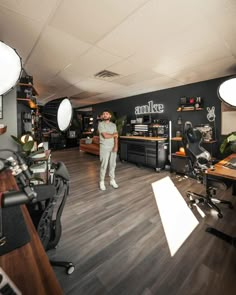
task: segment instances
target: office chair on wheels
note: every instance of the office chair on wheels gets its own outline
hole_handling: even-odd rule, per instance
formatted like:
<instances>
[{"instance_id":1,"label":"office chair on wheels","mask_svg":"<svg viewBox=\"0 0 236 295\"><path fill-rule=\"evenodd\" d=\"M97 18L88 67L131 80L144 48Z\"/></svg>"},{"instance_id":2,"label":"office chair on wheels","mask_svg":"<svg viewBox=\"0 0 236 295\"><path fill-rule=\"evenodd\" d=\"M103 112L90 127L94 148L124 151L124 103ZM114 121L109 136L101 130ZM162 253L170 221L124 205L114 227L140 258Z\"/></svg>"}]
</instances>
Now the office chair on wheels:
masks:
<instances>
[{"instance_id":1,"label":"office chair on wheels","mask_svg":"<svg viewBox=\"0 0 236 295\"><path fill-rule=\"evenodd\" d=\"M52 249L56 248L61 236L62 229L61 224L61 217L62 213L67 197L69 193L69 176L66 166L61 162L56 163L52 164L52 168L53 172L52 175L51 184L45 185L38 185L34 187L38 197L38 202L27 206L33 222L37 230L38 234L43 246L46 251ZM75 267L72 262L62 261L58 261L50 260L51 265L56 266L61 266L66 268L66 273L69 274L73 273Z\"/></svg>"},{"instance_id":2,"label":"office chair on wheels","mask_svg":"<svg viewBox=\"0 0 236 295\"><path fill-rule=\"evenodd\" d=\"M189 207L193 208L194 204L203 203L210 207L212 209L216 211L219 218L223 217L221 210L216 204L225 204L229 206L229 208L233 208L232 202L213 198L216 193L216 188L227 189L231 183L220 179L206 177L205 172L208 168L213 167L212 159L210 153L201 146L202 140L202 133L197 129L192 127L191 122L187 121L184 127L184 132L183 141L186 153L190 160L192 172L193 177L194 177L206 185L206 195L202 195L191 191L188 191L186 194L189 199Z\"/></svg>"}]
</instances>

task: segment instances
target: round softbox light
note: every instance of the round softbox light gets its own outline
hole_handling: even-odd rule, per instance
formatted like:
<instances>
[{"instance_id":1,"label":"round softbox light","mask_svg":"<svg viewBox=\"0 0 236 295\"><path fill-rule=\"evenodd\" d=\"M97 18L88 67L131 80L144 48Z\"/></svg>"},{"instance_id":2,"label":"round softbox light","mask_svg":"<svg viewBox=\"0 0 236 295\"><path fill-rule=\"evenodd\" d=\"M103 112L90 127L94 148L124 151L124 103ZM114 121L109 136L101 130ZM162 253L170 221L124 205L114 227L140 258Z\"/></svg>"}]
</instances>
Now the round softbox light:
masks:
<instances>
[{"instance_id":1,"label":"round softbox light","mask_svg":"<svg viewBox=\"0 0 236 295\"><path fill-rule=\"evenodd\" d=\"M43 108L42 115L42 117L45 123L50 127L59 130L63 132L67 130L70 126L72 119L73 113L73 109L69 99L66 97L62 97L64 98L59 98L51 101L45 104Z\"/></svg>"},{"instance_id":2,"label":"round softbox light","mask_svg":"<svg viewBox=\"0 0 236 295\"><path fill-rule=\"evenodd\" d=\"M218 88L217 94L218 92L218 97L226 104L232 107L236 107L236 77L232 77L226 80L227 81L222 82Z\"/></svg>"},{"instance_id":3,"label":"round softbox light","mask_svg":"<svg viewBox=\"0 0 236 295\"><path fill-rule=\"evenodd\" d=\"M14 87L20 76L22 67L21 63L21 59L15 50L10 47L2 42L1 40L0 42L0 95L2 95L9 91L12 87Z\"/></svg>"}]
</instances>

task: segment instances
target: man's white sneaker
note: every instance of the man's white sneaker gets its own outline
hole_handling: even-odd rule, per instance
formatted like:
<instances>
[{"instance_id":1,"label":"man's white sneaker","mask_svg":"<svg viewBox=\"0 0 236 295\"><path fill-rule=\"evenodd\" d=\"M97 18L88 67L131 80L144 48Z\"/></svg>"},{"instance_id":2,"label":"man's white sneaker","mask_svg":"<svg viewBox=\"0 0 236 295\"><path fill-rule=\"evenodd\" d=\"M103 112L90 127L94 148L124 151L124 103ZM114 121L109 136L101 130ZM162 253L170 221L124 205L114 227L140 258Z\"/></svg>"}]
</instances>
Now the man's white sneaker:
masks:
<instances>
[{"instance_id":1,"label":"man's white sneaker","mask_svg":"<svg viewBox=\"0 0 236 295\"><path fill-rule=\"evenodd\" d=\"M104 182L105 181L101 181L99 184L101 190L103 191L107 190L106 189Z\"/></svg>"},{"instance_id":2,"label":"man's white sneaker","mask_svg":"<svg viewBox=\"0 0 236 295\"><path fill-rule=\"evenodd\" d=\"M119 187L115 180L111 180L110 183L110 185L114 188L118 188Z\"/></svg>"}]
</instances>

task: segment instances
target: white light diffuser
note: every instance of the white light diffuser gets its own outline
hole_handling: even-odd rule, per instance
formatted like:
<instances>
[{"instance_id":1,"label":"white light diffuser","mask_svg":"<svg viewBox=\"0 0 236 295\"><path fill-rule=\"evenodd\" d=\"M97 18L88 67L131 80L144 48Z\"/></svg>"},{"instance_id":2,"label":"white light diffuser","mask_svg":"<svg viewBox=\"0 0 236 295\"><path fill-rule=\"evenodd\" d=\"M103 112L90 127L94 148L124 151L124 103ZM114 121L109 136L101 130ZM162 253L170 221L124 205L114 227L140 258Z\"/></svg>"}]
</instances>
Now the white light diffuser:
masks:
<instances>
[{"instance_id":1,"label":"white light diffuser","mask_svg":"<svg viewBox=\"0 0 236 295\"><path fill-rule=\"evenodd\" d=\"M219 86L218 91L218 95L221 100L225 103L233 107L236 107L236 77L232 77L225 81Z\"/></svg>"},{"instance_id":2,"label":"white light diffuser","mask_svg":"<svg viewBox=\"0 0 236 295\"><path fill-rule=\"evenodd\" d=\"M60 103L57 114L57 118L58 126L61 131L65 131L70 125L72 118L73 113L73 109L72 107L69 99L66 98Z\"/></svg>"},{"instance_id":3,"label":"white light diffuser","mask_svg":"<svg viewBox=\"0 0 236 295\"><path fill-rule=\"evenodd\" d=\"M10 47L2 42L1 40L0 42L0 95L2 95L9 91L16 83L18 80L20 76L22 67L21 63L21 59L15 50Z\"/></svg>"}]
</instances>

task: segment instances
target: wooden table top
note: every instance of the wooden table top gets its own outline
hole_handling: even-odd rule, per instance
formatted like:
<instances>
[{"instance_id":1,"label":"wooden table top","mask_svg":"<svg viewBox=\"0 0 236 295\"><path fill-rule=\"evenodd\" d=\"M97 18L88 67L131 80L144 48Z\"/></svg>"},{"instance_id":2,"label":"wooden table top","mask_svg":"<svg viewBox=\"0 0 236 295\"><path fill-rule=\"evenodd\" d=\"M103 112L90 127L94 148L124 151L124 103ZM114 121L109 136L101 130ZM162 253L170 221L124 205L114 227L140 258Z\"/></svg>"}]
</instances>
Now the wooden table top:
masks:
<instances>
[{"instance_id":1,"label":"wooden table top","mask_svg":"<svg viewBox=\"0 0 236 295\"><path fill-rule=\"evenodd\" d=\"M221 177L226 178L233 180L236 180L236 169L232 169L225 166L232 158L236 158L236 153L230 155L216 164L214 166L214 170L208 169L206 172L207 174Z\"/></svg>"}]
</instances>

